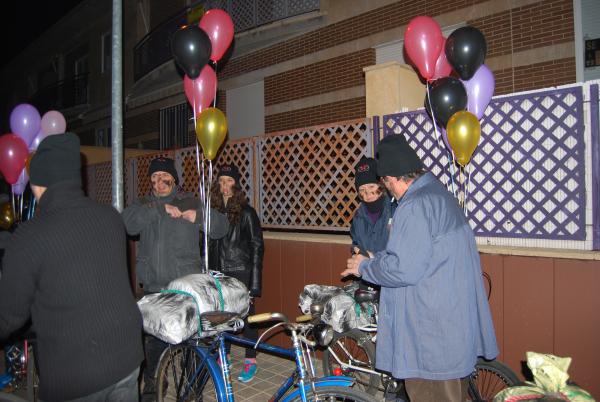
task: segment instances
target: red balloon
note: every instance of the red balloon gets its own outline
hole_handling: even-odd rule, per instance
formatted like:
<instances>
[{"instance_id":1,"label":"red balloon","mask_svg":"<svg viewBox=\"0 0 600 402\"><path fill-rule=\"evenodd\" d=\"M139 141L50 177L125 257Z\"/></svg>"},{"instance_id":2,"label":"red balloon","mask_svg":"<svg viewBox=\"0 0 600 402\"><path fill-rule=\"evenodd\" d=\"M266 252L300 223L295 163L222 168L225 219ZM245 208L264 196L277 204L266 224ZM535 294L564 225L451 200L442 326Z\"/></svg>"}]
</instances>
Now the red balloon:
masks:
<instances>
[{"instance_id":1,"label":"red balloon","mask_svg":"<svg viewBox=\"0 0 600 402\"><path fill-rule=\"evenodd\" d=\"M28 151L27 146L23 140L15 134L10 133L0 136L0 170L8 184L15 184L19 178L28 157Z\"/></svg>"},{"instance_id":2,"label":"red balloon","mask_svg":"<svg viewBox=\"0 0 600 402\"><path fill-rule=\"evenodd\" d=\"M205 13L199 23L199 27L205 31L211 39L212 51L210 59L216 62L221 59L229 47L233 39L234 33L234 25L228 13L220 9L211 9Z\"/></svg>"},{"instance_id":3,"label":"red balloon","mask_svg":"<svg viewBox=\"0 0 600 402\"><path fill-rule=\"evenodd\" d=\"M443 38L442 46L442 50L437 60L434 73L433 80L449 76L452 72L452 67L449 63L446 56L445 51L443 51L446 42L446 38Z\"/></svg>"},{"instance_id":4,"label":"red balloon","mask_svg":"<svg viewBox=\"0 0 600 402\"><path fill-rule=\"evenodd\" d=\"M188 101L198 115L205 109L210 106L216 94L217 80L216 73L210 66L206 65L202 70L199 76L194 80L190 79L187 75L184 78L184 89L186 97Z\"/></svg>"},{"instance_id":5,"label":"red balloon","mask_svg":"<svg viewBox=\"0 0 600 402\"><path fill-rule=\"evenodd\" d=\"M435 66L441 51L443 48L444 39L439 25L435 20L430 17L424 16L418 16L410 21L405 32L405 42L404 44L407 54L419 71L422 77L428 80L432 80L435 74Z\"/></svg>"}]
</instances>

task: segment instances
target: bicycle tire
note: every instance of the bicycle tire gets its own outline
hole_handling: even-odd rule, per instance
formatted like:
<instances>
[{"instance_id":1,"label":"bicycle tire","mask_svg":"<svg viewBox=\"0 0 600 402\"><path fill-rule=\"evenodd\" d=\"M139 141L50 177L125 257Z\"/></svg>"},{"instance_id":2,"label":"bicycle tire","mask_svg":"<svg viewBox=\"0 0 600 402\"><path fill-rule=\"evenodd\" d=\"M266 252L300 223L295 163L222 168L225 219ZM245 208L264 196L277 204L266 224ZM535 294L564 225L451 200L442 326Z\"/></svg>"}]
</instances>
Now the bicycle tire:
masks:
<instances>
[{"instance_id":1,"label":"bicycle tire","mask_svg":"<svg viewBox=\"0 0 600 402\"><path fill-rule=\"evenodd\" d=\"M493 400L494 396L503 389L521 384L521 382L515 373L507 366L501 362L496 360L489 361L479 358L476 364L475 369L469 380L469 400L476 402L489 401Z\"/></svg>"},{"instance_id":2,"label":"bicycle tire","mask_svg":"<svg viewBox=\"0 0 600 402\"><path fill-rule=\"evenodd\" d=\"M316 396L312 389L307 390L307 402L320 401L359 402L373 402L374 400L372 395L360 390L343 386L327 386L325 387L316 387ZM301 396L297 395L292 401L301 401Z\"/></svg>"},{"instance_id":3,"label":"bicycle tire","mask_svg":"<svg viewBox=\"0 0 600 402\"><path fill-rule=\"evenodd\" d=\"M37 402L39 395L38 396L39 388L39 380L36 367L34 352L33 348L30 344L28 349L27 370L27 377L26 381L27 385L27 389L26 393L27 401L32 402Z\"/></svg>"},{"instance_id":4,"label":"bicycle tire","mask_svg":"<svg viewBox=\"0 0 600 402\"><path fill-rule=\"evenodd\" d=\"M366 334L357 329L352 329L343 333L335 333L333 339L328 348L324 351L322 362L324 375L328 376L333 375L334 369L340 367L331 353L331 349L333 349L338 358L347 364L352 359L353 365L373 370L375 366L375 345ZM354 378L356 382L354 387L362 390L372 395L376 394L380 379L380 375L376 374L369 374L350 369L342 369L343 374Z\"/></svg>"},{"instance_id":5,"label":"bicycle tire","mask_svg":"<svg viewBox=\"0 0 600 402\"><path fill-rule=\"evenodd\" d=\"M215 383L206 364L202 363L194 347L186 345L169 346L161 356L156 374L156 393L158 402L182 401L189 402L200 400L208 402L214 401L218 401ZM199 375L194 376L195 372ZM199 367L201 363L203 367Z\"/></svg>"}]
</instances>

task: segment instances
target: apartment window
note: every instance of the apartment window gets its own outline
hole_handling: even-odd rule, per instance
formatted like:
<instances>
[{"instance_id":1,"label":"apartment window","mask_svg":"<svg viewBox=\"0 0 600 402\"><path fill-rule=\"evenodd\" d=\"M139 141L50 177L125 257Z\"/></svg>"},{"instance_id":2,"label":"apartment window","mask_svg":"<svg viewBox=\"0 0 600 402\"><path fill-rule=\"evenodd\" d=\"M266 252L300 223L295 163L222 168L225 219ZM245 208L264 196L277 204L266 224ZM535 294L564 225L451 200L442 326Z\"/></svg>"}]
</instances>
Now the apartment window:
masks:
<instances>
[{"instance_id":1,"label":"apartment window","mask_svg":"<svg viewBox=\"0 0 600 402\"><path fill-rule=\"evenodd\" d=\"M111 129L112 128L109 127L105 128L100 128L96 129L95 140L95 146L106 147L111 147Z\"/></svg>"},{"instance_id":2,"label":"apartment window","mask_svg":"<svg viewBox=\"0 0 600 402\"><path fill-rule=\"evenodd\" d=\"M111 32L107 32L102 35L101 40L101 50L102 54L101 61L101 73L111 72L111 67L112 43Z\"/></svg>"}]
</instances>

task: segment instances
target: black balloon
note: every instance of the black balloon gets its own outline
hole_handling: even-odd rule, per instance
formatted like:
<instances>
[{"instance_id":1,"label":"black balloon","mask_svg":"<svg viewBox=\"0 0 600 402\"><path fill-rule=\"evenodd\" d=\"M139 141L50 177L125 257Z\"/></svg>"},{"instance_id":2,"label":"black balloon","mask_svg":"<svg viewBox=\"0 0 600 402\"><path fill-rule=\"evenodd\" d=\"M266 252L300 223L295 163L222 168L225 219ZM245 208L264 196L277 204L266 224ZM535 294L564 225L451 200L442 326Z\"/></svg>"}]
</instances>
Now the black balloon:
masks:
<instances>
[{"instance_id":1,"label":"black balloon","mask_svg":"<svg viewBox=\"0 0 600 402\"><path fill-rule=\"evenodd\" d=\"M171 49L175 60L189 78L193 80L199 76L202 69L208 62L211 54L212 49L209 36L198 26L193 25L181 28L173 35L171 43Z\"/></svg>"},{"instance_id":2,"label":"black balloon","mask_svg":"<svg viewBox=\"0 0 600 402\"><path fill-rule=\"evenodd\" d=\"M430 116L435 116L435 121L438 126L445 128L449 120L454 113L466 109L468 97L465 89L460 80L452 77L444 77L434 81L430 84L429 91L429 100L426 94L425 102L425 106Z\"/></svg>"},{"instance_id":3,"label":"black balloon","mask_svg":"<svg viewBox=\"0 0 600 402\"><path fill-rule=\"evenodd\" d=\"M468 26L457 29L446 39L445 49L445 53L449 63L463 80L469 80L483 63L487 52L487 44L484 35L476 28Z\"/></svg>"}]
</instances>

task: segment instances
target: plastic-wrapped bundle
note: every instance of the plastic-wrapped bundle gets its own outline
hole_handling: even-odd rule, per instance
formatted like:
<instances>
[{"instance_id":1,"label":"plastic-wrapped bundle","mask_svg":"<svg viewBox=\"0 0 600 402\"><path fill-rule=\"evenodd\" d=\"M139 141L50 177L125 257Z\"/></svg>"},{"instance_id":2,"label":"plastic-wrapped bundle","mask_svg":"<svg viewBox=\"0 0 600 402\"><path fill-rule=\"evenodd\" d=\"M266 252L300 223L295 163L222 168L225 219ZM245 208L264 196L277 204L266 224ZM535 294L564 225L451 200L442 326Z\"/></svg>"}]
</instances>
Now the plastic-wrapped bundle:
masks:
<instances>
[{"instance_id":1,"label":"plastic-wrapped bundle","mask_svg":"<svg viewBox=\"0 0 600 402\"><path fill-rule=\"evenodd\" d=\"M373 315L374 309L372 303L365 303L357 304L352 296L359 286L351 285L343 288L332 286L311 284L305 286L299 298L299 304L302 311L305 314L309 313L311 304L316 303L323 304L323 312L321 316L322 321L332 326L336 332L345 332L351 329L368 325L374 323Z\"/></svg>"},{"instance_id":2,"label":"plastic-wrapped bundle","mask_svg":"<svg viewBox=\"0 0 600 402\"><path fill-rule=\"evenodd\" d=\"M237 279L221 275L201 274L192 274L172 281L163 292L144 296L138 303L143 319L144 331L170 344L177 344L191 337L202 337L211 336L221 329L240 329L240 323L236 321L226 324L221 328L210 327L207 322L203 322L199 325L199 317L202 312L222 310L239 314L243 317L247 315L249 308L249 293L244 284Z\"/></svg>"}]
</instances>

